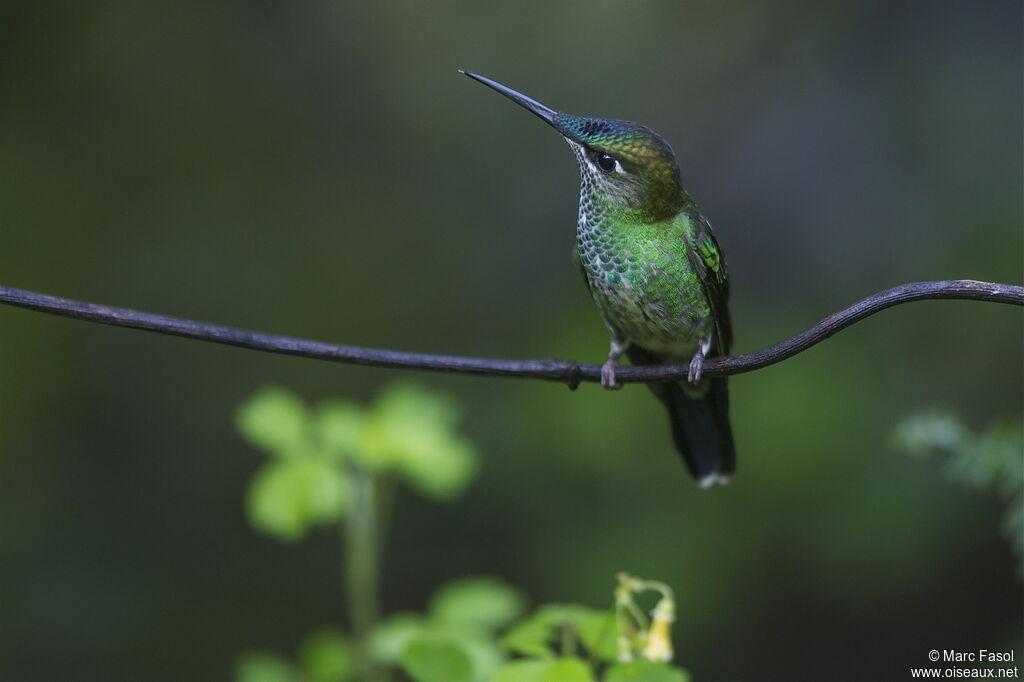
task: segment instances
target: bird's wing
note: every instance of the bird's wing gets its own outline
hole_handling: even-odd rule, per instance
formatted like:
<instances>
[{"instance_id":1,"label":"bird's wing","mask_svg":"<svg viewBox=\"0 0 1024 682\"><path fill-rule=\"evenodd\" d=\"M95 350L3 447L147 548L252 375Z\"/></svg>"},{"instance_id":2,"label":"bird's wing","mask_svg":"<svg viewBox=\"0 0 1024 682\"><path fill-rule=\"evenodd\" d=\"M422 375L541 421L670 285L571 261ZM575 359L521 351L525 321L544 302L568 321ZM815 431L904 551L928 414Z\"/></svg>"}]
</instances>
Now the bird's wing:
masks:
<instances>
[{"instance_id":1,"label":"bird's wing","mask_svg":"<svg viewBox=\"0 0 1024 682\"><path fill-rule=\"evenodd\" d=\"M713 347L718 354L728 354L732 343L732 330L728 307L729 282L726 264L723 252L714 236L710 223L701 214L696 214L691 235L693 249L687 249L695 269L699 274L704 292L710 304L715 323L716 332Z\"/></svg>"}]
</instances>

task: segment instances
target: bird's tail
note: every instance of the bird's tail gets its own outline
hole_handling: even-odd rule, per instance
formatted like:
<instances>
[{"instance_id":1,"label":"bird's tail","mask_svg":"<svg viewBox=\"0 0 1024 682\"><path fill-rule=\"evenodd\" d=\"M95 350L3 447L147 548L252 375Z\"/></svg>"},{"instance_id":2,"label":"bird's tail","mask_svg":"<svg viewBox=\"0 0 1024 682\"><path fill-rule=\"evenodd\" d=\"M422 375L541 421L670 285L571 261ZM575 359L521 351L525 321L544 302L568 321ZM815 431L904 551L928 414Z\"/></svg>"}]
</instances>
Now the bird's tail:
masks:
<instances>
[{"instance_id":1,"label":"bird's tail","mask_svg":"<svg viewBox=\"0 0 1024 682\"><path fill-rule=\"evenodd\" d=\"M673 439L690 472L702 487L725 482L733 475L736 465L735 450L728 409L728 385L725 377L703 379L696 387L685 382L667 383L649 383L648 387L668 409ZM626 350L633 365L647 365L674 360L657 356L635 345Z\"/></svg>"},{"instance_id":2,"label":"bird's tail","mask_svg":"<svg viewBox=\"0 0 1024 682\"><path fill-rule=\"evenodd\" d=\"M728 411L728 395L727 378L713 378L703 380L709 384L703 392L680 383L665 384L660 397L668 409L674 442L690 472L702 487L727 482L735 470L735 451Z\"/></svg>"}]
</instances>

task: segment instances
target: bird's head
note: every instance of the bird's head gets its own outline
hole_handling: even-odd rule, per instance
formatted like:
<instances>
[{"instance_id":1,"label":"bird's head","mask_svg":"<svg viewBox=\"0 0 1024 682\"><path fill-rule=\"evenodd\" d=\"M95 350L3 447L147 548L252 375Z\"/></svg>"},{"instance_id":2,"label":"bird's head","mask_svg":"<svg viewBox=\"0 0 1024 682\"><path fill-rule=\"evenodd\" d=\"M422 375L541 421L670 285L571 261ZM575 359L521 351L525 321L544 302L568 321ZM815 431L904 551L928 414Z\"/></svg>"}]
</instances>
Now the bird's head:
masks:
<instances>
[{"instance_id":1,"label":"bird's head","mask_svg":"<svg viewBox=\"0 0 1024 682\"><path fill-rule=\"evenodd\" d=\"M557 111L523 94L484 76L463 71L468 76L494 89L529 110L557 130L574 150L579 164L584 192L592 195L584 198L606 202L614 208L646 222L654 222L674 216L688 199L680 184L679 169L672 149L662 137L646 126L628 121L575 116Z\"/></svg>"}]
</instances>

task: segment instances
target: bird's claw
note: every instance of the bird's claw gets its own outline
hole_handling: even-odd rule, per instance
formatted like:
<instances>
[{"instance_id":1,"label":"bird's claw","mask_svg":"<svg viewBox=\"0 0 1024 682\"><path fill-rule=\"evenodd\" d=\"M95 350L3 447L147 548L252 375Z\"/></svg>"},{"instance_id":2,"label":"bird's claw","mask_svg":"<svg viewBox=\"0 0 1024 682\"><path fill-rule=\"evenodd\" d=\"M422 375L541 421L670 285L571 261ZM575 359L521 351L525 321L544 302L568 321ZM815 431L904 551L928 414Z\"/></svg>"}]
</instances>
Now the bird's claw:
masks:
<instances>
[{"instance_id":1,"label":"bird's claw","mask_svg":"<svg viewBox=\"0 0 1024 682\"><path fill-rule=\"evenodd\" d=\"M622 388L622 384L617 381L616 376L616 372L618 365L617 359L609 357L607 361L601 366L601 383L602 387L608 390L618 390Z\"/></svg>"},{"instance_id":2,"label":"bird's claw","mask_svg":"<svg viewBox=\"0 0 1024 682\"><path fill-rule=\"evenodd\" d=\"M704 358L702 354L698 352L692 359L689 365L687 380L691 384L697 384L701 380L703 360Z\"/></svg>"}]
</instances>

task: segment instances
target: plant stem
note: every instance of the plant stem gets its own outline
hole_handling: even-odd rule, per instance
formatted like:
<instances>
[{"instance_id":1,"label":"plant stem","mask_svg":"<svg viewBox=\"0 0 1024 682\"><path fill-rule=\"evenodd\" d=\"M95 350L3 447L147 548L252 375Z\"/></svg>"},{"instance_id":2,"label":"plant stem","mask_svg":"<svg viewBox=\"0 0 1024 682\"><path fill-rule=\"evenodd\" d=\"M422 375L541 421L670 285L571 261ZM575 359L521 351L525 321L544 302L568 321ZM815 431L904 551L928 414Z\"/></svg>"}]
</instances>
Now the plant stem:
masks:
<instances>
[{"instance_id":1,"label":"plant stem","mask_svg":"<svg viewBox=\"0 0 1024 682\"><path fill-rule=\"evenodd\" d=\"M571 620L562 624L561 641L561 653L563 657L576 657L576 636L575 629Z\"/></svg>"},{"instance_id":2,"label":"plant stem","mask_svg":"<svg viewBox=\"0 0 1024 682\"><path fill-rule=\"evenodd\" d=\"M378 481L375 476L364 471L354 471L352 477L354 501L347 516L343 531L345 550L343 573L348 597L350 624L355 639L363 677L368 682L387 682L388 673L374 664L367 647L367 634L380 617L379 590L380 530L377 503L377 491Z\"/></svg>"}]
</instances>

